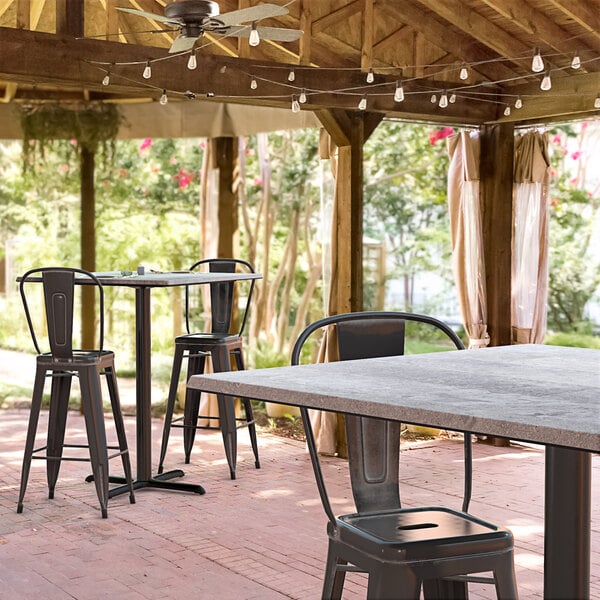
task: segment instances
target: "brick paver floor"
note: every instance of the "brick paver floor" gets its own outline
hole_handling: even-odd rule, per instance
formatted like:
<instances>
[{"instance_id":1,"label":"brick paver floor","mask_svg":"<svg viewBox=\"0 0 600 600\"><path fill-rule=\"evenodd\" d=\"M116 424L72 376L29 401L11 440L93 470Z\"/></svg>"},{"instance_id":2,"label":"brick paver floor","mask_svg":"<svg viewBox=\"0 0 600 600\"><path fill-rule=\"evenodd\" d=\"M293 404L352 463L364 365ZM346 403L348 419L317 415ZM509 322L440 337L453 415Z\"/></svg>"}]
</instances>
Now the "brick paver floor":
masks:
<instances>
[{"instance_id":1,"label":"brick paver floor","mask_svg":"<svg viewBox=\"0 0 600 600\"><path fill-rule=\"evenodd\" d=\"M156 490L139 490L135 505L131 505L126 494L109 501L109 519L101 519L94 487L83 480L89 469L88 463L63 463L54 501L46 499L45 462L34 461L22 515L15 513L28 410L0 410L0 600L93 600L105 598L128 600L195 598L225 600L319 599L326 551L325 523L304 443L261 433L259 440L262 469L255 470L246 431L240 431L238 478L230 481L219 432L200 432L192 457L192 465L184 465L180 432L174 432L166 467L185 467L187 481L200 483L207 489L204 496ZM543 500L544 455L541 450L521 445L498 447L477 443L475 447L473 513L512 528L516 538L517 577L522 600L542 598ZM460 507L461 442L456 439L439 439L402 445L403 502L407 506L430 503ZM600 507L598 502L600 457L594 456L592 597L600 598ZM324 458L323 469L332 482L330 493L338 512L349 508L344 460ZM349 573L343 596L347 600L365 597L365 575ZM496 598L491 586L472 586L471 599ZM69 427L84 439L83 421L78 413L69 413ZM153 452L156 465L162 422L157 418L153 424ZM131 447L135 449L135 418L125 418ZM41 432L47 419L42 415Z\"/></svg>"}]
</instances>

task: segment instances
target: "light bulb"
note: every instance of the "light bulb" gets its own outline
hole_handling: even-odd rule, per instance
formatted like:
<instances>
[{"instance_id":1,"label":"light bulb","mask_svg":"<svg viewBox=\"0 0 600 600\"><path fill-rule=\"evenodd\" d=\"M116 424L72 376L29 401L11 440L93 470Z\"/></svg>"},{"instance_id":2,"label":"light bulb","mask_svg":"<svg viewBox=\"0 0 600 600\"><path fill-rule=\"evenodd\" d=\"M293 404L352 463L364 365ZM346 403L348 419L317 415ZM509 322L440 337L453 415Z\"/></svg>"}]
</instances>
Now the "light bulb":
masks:
<instances>
[{"instance_id":1,"label":"light bulb","mask_svg":"<svg viewBox=\"0 0 600 600\"><path fill-rule=\"evenodd\" d=\"M595 99L594 104L594 108L599 109L600 109L600 93Z\"/></svg>"},{"instance_id":2,"label":"light bulb","mask_svg":"<svg viewBox=\"0 0 600 600\"><path fill-rule=\"evenodd\" d=\"M550 75L550 71L547 71L544 76L540 85L540 89L544 91L547 91L551 89L552 85Z\"/></svg>"},{"instance_id":3,"label":"light bulb","mask_svg":"<svg viewBox=\"0 0 600 600\"><path fill-rule=\"evenodd\" d=\"M522 108L523 104L521 97L519 96L515 102L515 108L518 109Z\"/></svg>"},{"instance_id":4,"label":"light bulb","mask_svg":"<svg viewBox=\"0 0 600 600\"><path fill-rule=\"evenodd\" d=\"M511 114L511 110L509 105L506 105L506 106L503 113L505 117L506 116L509 116Z\"/></svg>"},{"instance_id":5,"label":"light bulb","mask_svg":"<svg viewBox=\"0 0 600 600\"><path fill-rule=\"evenodd\" d=\"M152 71L150 61L147 61L147 62L142 75L144 79L150 79L152 75Z\"/></svg>"},{"instance_id":6,"label":"light bulb","mask_svg":"<svg viewBox=\"0 0 600 600\"><path fill-rule=\"evenodd\" d=\"M255 22L252 22L252 27L249 38L249 45L253 47L258 46L260 42L260 37Z\"/></svg>"},{"instance_id":7,"label":"light bulb","mask_svg":"<svg viewBox=\"0 0 600 600\"><path fill-rule=\"evenodd\" d=\"M253 90L257 89L258 85L256 79L253 77L250 84L250 88Z\"/></svg>"},{"instance_id":8,"label":"light bulb","mask_svg":"<svg viewBox=\"0 0 600 600\"><path fill-rule=\"evenodd\" d=\"M197 68L197 59L195 53L192 51L190 54L187 64L187 68L190 70L193 70Z\"/></svg>"},{"instance_id":9,"label":"light bulb","mask_svg":"<svg viewBox=\"0 0 600 600\"><path fill-rule=\"evenodd\" d=\"M160 98L159 103L164 106L165 105L168 103L168 99L167 94L165 89L163 89L162 92L162 94Z\"/></svg>"},{"instance_id":10,"label":"light bulb","mask_svg":"<svg viewBox=\"0 0 600 600\"><path fill-rule=\"evenodd\" d=\"M439 106L441 108L446 108L448 105L448 97L446 91L444 91L440 97Z\"/></svg>"},{"instance_id":11,"label":"light bulb","mask_svg":"<svg viewBox=\"0 0 600 600\"><path fill-rule=\"evenodd\" d=\"M108 86L110 83L110 74L107 72L102 81L102 85L104 86Z\"/></svg>"},{"instance_id":12,"label":"light bulb","mask_svg":"<svg viewBox=\"0 0 600 600\"><path fill-rule=\"evenodd\" d=\"M578 53L575 53L571 63L571 68L575 69L576 70L580 68L581 66L581 61L579 56Z\"/></svg>"},{"instance_id":13,"label":"light bulb","mask_svg":"<svg viewBox=\"0 0 600 600\"><path fill-rule=\"evenodd\" d=\"M374 82L374 74L372 68L370 68L367 74L366 78L366 82L369 83L369 84Z\"/></svg>"},{"instance_id":14,"label":"light bulb","mask_svg":"<svg viewBox=\"0 0 600 600\"><path fill-rule=\"evenodd\" d=\"M367 97L365 96L363 96L360 101L358 105L358 109L361 110L366 110L367 106Z\"/></svg>"},{"instance_id":15,"label":"light bulb","mask_svg":"<svg viewBox=\"0 0 600 600\"><path fill-rule=\"evenodd\" d=\"M307 102L307 98L306 93L304 89L302 89L298 99L301 104L305 103Z\"/></svg>"},{"instance_id":16,"label":"light bulb","mask_svg":"<svg viewBox=\"0 0 600 600\"><path fill-rule=\"evenodd\" d=\"M539 48L535 48L531 68L532 71L537 73L544 71L544 62L541 56Z\"/></svg>"},{"instance_id":17,"label":"light bulb","mask_svg":"<svg viewBox=\"0 0 600 600\"><path fill-rule=\"evenodd\" d=\"M190 100L194 100L196 98L196 94L194 93L190 90L186 90L186 92L184 92L184 96L188 99Z\"/></svg>"},{"instance_id":18,"label":"light bulb","mask_svg":"<svg viewBox=\"0 0 600 600\"><path fill-rule=\"evenodd\" d=\"M455 93L452 93L449 98L449 102L453 104L455 103L457 98Z\"/></svg>"},{"instance_id":19,"label":"light bulb","mask_svg":"<svg viewBox=\"0 0 600 600\"><path fill-rule=\"evenodd\" d=\"M402 81L398 81L397 83L396 81L396 87L394 95L394 101L397 102L402 102L404 99L404 93Z\"/></svg>"},{"instance_id":20,"label":"light bulb","mask_svg":"<svg viewBox=\"0 0 600 600\"><path fill-rule=\"evenodd\" d=\"M295 81L295 72L293 68L289 73L288 76L288 81L291 82Z\"/></svg>"},{"instance_id":21,"label":"light bulb","mask_svg":"<svg viewBox=\"0 0 600 600\"><path fill-rule=\"evenodd\" d=\"M433 105L434 104L437 102L437 98L436 94L432 94L431 99L430 97L430 101Z\"/></svg>"},{"instance_id":22,"label":"light bulb","mask_svg":"<svg viewBox=\"0 0 600 600\"><path fill-rule=\"evenodd\" d=\"M297 113L300 112L300 105L296 97L297 96L292 96L292 100L291 109L293 113Z\"/></svg>"},{"instance_id":23,"label":"light bulb","mask_svg":"<svg viewBox=\"0 0 600 600\"><path fill-rule=\"evenodd\" d=\"M459 74L459 79L464 80L468 79L469 75L467 67L465 63L464 62L461 66Z\"/></svg>"}]
</instances>

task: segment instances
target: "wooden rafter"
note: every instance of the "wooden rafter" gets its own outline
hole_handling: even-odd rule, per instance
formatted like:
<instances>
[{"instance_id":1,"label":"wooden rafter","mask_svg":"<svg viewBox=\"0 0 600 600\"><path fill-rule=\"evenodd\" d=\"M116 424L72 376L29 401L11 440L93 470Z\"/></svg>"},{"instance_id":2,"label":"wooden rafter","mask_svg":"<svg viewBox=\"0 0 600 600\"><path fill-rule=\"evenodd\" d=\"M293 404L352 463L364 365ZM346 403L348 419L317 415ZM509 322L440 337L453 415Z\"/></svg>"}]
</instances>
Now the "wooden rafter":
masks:
<instances>
[{"instance_id":1,"label":"wooden rafter","mask_svg":"<svg viewBox=\"0 0 600 600\"><path fill-rule=\"evenodd\" d=\"M590 32L597 38L600 39L600 4L595 0L550 0L550 2L568 16Z\"/></svg>"},{"instance_id":2,"label":"wooden rafter","mask_svg":"<svg viewBox=\"0 0 600 600\"><path fill-rule=\"evenodd\" d=\"M322 32L339 23L362 11L364 0L353 0L353 1L338 9L312 22L312 31L313 35Z\"/></svg>"}]
</instances>

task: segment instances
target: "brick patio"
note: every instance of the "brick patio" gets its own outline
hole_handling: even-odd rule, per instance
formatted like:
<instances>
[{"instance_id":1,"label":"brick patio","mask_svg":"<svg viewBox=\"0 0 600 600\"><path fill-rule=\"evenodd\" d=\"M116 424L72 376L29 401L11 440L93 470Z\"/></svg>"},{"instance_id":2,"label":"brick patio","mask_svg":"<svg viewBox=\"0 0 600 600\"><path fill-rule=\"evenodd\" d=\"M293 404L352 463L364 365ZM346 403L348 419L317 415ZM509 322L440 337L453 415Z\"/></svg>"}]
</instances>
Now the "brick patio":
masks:
<instances>
[{"instance_id":1,"label":"brick patio","mask_svg":"<svg viewBox=\"0 0 600 600\"><path fill-rule=\"evenodd\" d=\"M219 433L201 432L184 480L201 483L208 492L203 496L155 490L138 490L136 505L130 505L126 495L110 500L108 520L101 519L94 487L82 480L89 471L87 463L63 463L54 501L46 498L45 462L34 461L22 515L15 513L28 410L0 410L0 598L4 600L39 599L49 600L117 598L124 600L197 598L227 600L317 599L320 594L326 546L325 521L303 443L262 433L259 438L262 469L255 470L246 431L240 431L238 480L230 481ZM474 444L474 492L471 512L510 527L516 536L517 577L522 600L542 598L543 500L544 456L539 449L514 444L507 448ZM403 501L406 506L430 503L460 507L461 441L441 438L432 441L402 443ZM600 458L593 457L594 478L592 580L591 598L600 597L600 505L598 498ZM349 507L344 489L345 463L337 458L324 458L324 472L334 481L329 490L339 512ZM365 576L349 574L345 588L344 599L365 598ZM184 453L176 431L167 458L167 468L182 466ZM471 586L471 599L496 598L491 586ZM156 463L162 422L156 418L153 427L153 455ZM84 438L83 420L77 413L70 413L69 424ZM130 446L135 447L135 418L126 417Z\"/></svg>"}]
</instances>

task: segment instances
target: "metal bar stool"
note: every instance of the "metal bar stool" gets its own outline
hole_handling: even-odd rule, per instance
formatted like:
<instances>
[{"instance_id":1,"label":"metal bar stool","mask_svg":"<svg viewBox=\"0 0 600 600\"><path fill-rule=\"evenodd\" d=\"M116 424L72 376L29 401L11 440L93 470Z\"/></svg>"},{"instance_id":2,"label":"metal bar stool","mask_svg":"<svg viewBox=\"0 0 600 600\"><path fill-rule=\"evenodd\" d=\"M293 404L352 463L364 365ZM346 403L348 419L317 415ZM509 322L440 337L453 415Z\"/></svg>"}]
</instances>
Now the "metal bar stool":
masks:
<instances>
[{"instance_id":1,"label":"metal bar stool","mask_svg":"<svg viewBox=\"0 0 600 600\"><path fill-rule=\"evenodd\" d=\"M471 436L466 432L464 437L465 465L464 499L461 511L437 506L401 508L399 482L400 426L398 422L345 414L350 480L356 512L336 517L328 497L308 410L300 408L319 494L328 520L327 531L329 540L322 599L341 599L346 571L368 572L367 598L374 600L398 599L418 600L422 589L426 599L454 598L459 600L468 598L467 581L494 582L499 600L515 600L518 596L514 574L513 537L509 530L477 518L467 512L471 493ZM453 349L464 349L462 342L447 325L428 316L393 312L357 312L327 317L308 326L298 337L292 352L292 364L299 364L304 344L313 333L328 328L328 342L338 349L340 361L400 355L405 353L406 324L416 323L433 330L424 339L431 344L445 339ZM478 576L491 571L492 577Z\"/></svg>"},{"instance_id":2,"label":"metal bar stool","mask_svg":"<svg viewBox=\"0 0 600 600\"><path fill-rule=\"evenodd\" d=\"M188 358L187 378L204 372L207 358L211 358L214 372L229 371L234 365L237 370L245 370L243 350L243 333L247 319L255 281L250 279L240 315L240 326L236 333L230 333L236 302L236 289L238 281L210 283L211 332L192 332L193 311L189 287L186 287L185 312L187 333L175 338L175 351L160 454L158 473L162 473L167 450L171 427L183 428L185 463L189 464L195 438L196 430L214 428L198 424L201 393L196 390L186 389L183 417L173 417L183 358ZM248 427L256 468L260 468L255 424L250 398L241 398L245 413L243 417L236 417L233 397L219 394L217 396L219 416L201 415L201 419L218 420L222 434L231 480L236 478L237 444L237 425ZM254 274L252 266L246 261L238 259L214 258L197 261L189 270L208 268L210 272L235 272L241 270Z\"/></svg>"},{"instance_id":3,"label":"metal bar stool","mask_svg":"<svg viewBox=\"0 0 600 600\"><path fill-rule=\"evenodd\" d=\"M93 274L80 269L61 267L31 269L20 278L20 292L30 332L37 354L35 379L22 470L17 512L21 514L32 458L47 460L47 478L50 500L54 497L55 488L62 460L90 461L103 519L107 517L107 505L111 493L109 489L109 458L121 457L131 503L135 503L129 455L114 366L114 352L103 349L104 325L104 292L102 286ZM73 330L75 283L76 276L79 283L94 286L99 300L99 348L94 350L73 349ZM82 405L88 441L87 445L64 443L72 377L79 377ZM47 340L50 351L42 352L35 333L26 292L27 284L41 281L43 287ZM51 388L46 446L34 448L46 376L51 377ZM118 446L107 445L101 390L100 376L105 374L118 442ZM63 456L63 448L89 448L89 458ZM109 455L108 450L117 451Z\"/></svg>"}]
</instances>

